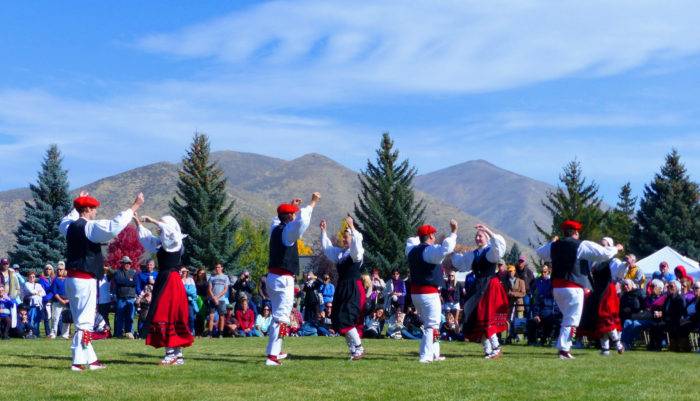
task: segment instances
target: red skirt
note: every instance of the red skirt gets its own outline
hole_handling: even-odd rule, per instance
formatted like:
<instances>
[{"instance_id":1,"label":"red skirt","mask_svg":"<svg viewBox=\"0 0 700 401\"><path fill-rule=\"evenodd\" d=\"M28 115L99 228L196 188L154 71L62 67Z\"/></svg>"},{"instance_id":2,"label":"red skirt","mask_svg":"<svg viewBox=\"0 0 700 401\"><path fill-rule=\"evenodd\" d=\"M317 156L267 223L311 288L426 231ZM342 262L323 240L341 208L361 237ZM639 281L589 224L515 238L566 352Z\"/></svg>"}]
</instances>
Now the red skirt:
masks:
<instances>
[{"instance_id":1,"label":"red skirt","mask_svg":"<svg viewBox=\"0 0 700 401\"><path fill-rule=\"evenodd\" d=\"M465 337L473 342L481 341L483 336L489 337L493 335L508 330L508 324L509 301L505 290L501 281L498 277L493 277L488 282L487 288L485 292L482 296L473 312L474 316L470 317L468 327L465 327Z\"/></svg>"},{"instance_id":2,"label":"red skirt","mask_svg":"<svg viewBox=\"0 0 700 401\"><path fill-rule=\"evenodd\" d=\"M617 294L615 283L610 283L603 294L598 307L598 317L595 328L595 337L598 338L605 334L615 330L621 331L622 327L619 315L620 311L620 305L619 298Z\"/></svg>"},{"instance_id":3,"label":"red skirt","mask_svg":"<svg viewBox=\"0 0 700 401\"><path fill-rule=\"evenodd\" d=\"M149 311L150 320L146 340L146 345L150 345L156 348L167 347L190 347L194 340L189 328L189 310L187 297L183 283L177 270L169 272L160 272L158 279L166 282L155 284L151 305L154 309ZM165 276L161 279L160 274Z\"/></svg>"}]
</instances>

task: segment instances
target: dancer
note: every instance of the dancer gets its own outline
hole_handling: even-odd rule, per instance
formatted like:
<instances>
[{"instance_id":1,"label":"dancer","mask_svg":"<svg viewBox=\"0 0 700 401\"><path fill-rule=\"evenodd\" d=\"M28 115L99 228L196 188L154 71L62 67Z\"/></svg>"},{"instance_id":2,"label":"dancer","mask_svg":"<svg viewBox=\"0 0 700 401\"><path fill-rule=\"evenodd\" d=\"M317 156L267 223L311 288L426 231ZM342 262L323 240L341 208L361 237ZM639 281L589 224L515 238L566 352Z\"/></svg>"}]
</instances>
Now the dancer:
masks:
<instances>
[{"instance_id":1,"label":"dancer","mask_svg":"<svg viewBox=\"0 0 700 401\"><path fill-rule=\"evenodd\" d=\"M345 336L349 351L351 360L360 360L364 354L364 349L361 342L366 295L361 278L361 268L363 261L364 250L362 246L363 235L354 226L353 220L349 215L345 220L348 228L343 232L342 248L334 247L326 232L327 224L325 220L320 222L322 248L326 257L335 264L339 275L337 284L332 303L333 307L331 319L334 330L338 333Z\"/></svg>"},{"instance_id":2,"label":"dancer","mask_svg":"<svg viewBox=\"0 0 700 401\"><path fill-rule=\"evenodd\" d=\"M617 277L618 271L625 268L617 257L607 261L594 264L591 269L592 291L585 299L579 330L579 335L584 335L593 340L600 340L601 355L609 357L611 342L619 354L624 353L624 347L620 339L620 335L622 328L620 317L620 300L617 294L617 287L612 277ZM606 237L601 240L601 245L606 248L615 246L612 238Z\"/></svg>"},{"instance_id":3,"label":"dancer","mask_svg":"<svg viewBox=\"0 0 700 401\"><path fill-rule=\"evenodd\" d=\"M428 225L420 226L417 230L417 236L408 238L405 251L408 260L411 281L410 288L411 298L418 314L423 324L423 335L421 339L419 354L419 362L426 363L445 360L440 354L439 331L441 320L441 305L439 289L444 283L443 273L441 265L445 257L454 251L456 243L458 223L454 220L450 220L451 234L444 239L441 245L435 244L437 231L435 227Z\"/></svg>"},{"instance_id":4,"label":"dancer","mask_svg":"<svg viewBox=\"0 0 700 401\"><path fill-rule=\"evenodd\" d=\"M66 236L67 246L66 260L67 274L65 289L76 330L71 343L72 359L71 370L78 371L102 369L106 367L98 360L91 343L91 334L94 327L97 297L97 281L102 278L104 270L104 262L101 245L116 237L130 222L134 214L144 202L143 194L138 194L131 207L121 212L112 220L95 220L96 215L100 202L86 192L82 192L73 202L74 209L62 219L59 225L59 232Z\"/></svg>"},{"instance_id":5,"label":"dancer","mask_svg":"<svg viewBox=\"0 0 700 401\"><path fill-rule=\"evenodd\" d=\"M266 287L271 300L273 320L269 330L269 341L266 351L267 355L266 366L281 366L281 360L286 358L287 354L282 352L282 340L288 333L288 327L294 299L294 280L299 271L299 263L297 241L303 234L309 226L313 209L321 198L320 193L314 192L309 205L299 210L301 199L297 198L288 204L280 204L277 209L277 218L273 220L270 232L269 259Z\"/></svg>"},{"instance_id":6,"label":"dancer","mask_svg":"<svg viewBox=\"0 0 700 401\"><path fill-rule=\"evenodd\" d=\"M585 292L591 291L590 270L591 264L609 260L625 247L619 244L615 247L605 247L591 241L580 241L581 223L573 220L565 220L560 227L565 237L561 240L557 237L537 249L537 254L543 261L552 263L552 274L553 296L563 316L557 345L560 360L575 359L570 352L572 342L581 319Z\"/></svg>"},{"instance_id":7,"label":"dancer","mask_svg":"<svg viewBox=\"0 0 700 401\"><path fill-rule=\"evenodd\" d=\"M151 300L146 317L144 329L147 333L146 344L158 348L165 347L165 357L160 361L161 365L181 365L185 363L181 348L191 346L194 340L189 327L189 306L186 292L180 275L181 257L184 253L183 239L187 236L181 233L180 225L173 216L165 215L159 221L147 216L143 216L140 221L137 215L133 218L137 226L140 243L149 253L155 253L158 263L158 274L152 290ZM159 230L159 236L153 235L151 231L143 225L142 221L157 225Z\"/></svg>"},{"instance_id":8,"label":"dancer","mask_svg":"<svg viewBox=\"0 0 700 401\"><path fill-rule=\"evenodd\" d=\"M453 254L452 261L453 267L459 271L473 271L476 280L469 288L464 306L463 317L463 333L467 339L474 342L481 341L486 359L495 359L500 357L502 353L497 334L508 329L508 319L509 303L507 294L503 285L498 276L498 263L505 253L506 249L505 239L500 235L495 233L485 225L480 224L475 227L477 231L475 238L477 249L469 252Z\"/></svg>"}]
</instances>

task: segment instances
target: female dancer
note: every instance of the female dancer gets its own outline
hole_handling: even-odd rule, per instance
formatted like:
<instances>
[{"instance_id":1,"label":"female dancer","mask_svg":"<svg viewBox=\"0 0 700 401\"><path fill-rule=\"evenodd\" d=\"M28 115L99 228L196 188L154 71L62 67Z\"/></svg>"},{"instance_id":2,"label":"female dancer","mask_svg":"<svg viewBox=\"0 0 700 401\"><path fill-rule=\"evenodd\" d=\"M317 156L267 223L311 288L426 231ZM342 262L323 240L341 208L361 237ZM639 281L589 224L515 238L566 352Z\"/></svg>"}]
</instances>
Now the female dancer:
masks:
<instances>
[{"instance_id":1,"label":"female dancer","mask_svg":"<svg viewBox=\"0 0 700 401\"><path fill-rule=\"evenodd\" d=\"M334 247L326 232L327 224L325 220L320 222L321 234L321 242L325 256L336 265L339 276L333 299L333 310L331 316L333 327L338 333L345 336L349 351L351 360L360 360L364 354L364 349L361 342L366 295L360 272L363 260L362 234L355 229L353 219L348 216L345 220L348 227L343 234L342 248Z\"/></svg>"},{"instance_id":2,"label":"female dancer","mask_svg":"<svg viewBox=\"0 0 700 401\"><path fill-rule=\"evenodd\" d=\"M142 216L142 221L156 224L160 231L158 236L154 236L149 229L142 225L137 216L135 219L138 229L139 240L146 250L156 254L159 272L153 290L151 303L147 315L145 328L147 331L146 344L158 348L165 347L165 356L161 361L161 365L184 365L182 347L190 347L194 341L189 328L189 309L186 291L180 276L181 257L184 252L182 240L187 236L182 234L178 222L171 216L165 215L158 221L147 216Z\"/></svg>"},{"instance_id":3,"label":"female dancer","mask_svg":"<svg viewBox=\"0 0 700 401\"><path fill-rule=\"evenodd\" d=\"M508 318L509 304L507 294L497 274L497 265L499 260L506 252L506 243L503 237L491 231L487 226L480 224L476 226L477 232L475 238L477 249L473 251L464 253L454 253L452 257L452 264L459 271L473 271L477 279L467 292L463 314L464 318L463 333L470 341L481 341L486 359L494 359L500 357L501 351L497 334L508 329Z\"/></svg>"}]
</instances>

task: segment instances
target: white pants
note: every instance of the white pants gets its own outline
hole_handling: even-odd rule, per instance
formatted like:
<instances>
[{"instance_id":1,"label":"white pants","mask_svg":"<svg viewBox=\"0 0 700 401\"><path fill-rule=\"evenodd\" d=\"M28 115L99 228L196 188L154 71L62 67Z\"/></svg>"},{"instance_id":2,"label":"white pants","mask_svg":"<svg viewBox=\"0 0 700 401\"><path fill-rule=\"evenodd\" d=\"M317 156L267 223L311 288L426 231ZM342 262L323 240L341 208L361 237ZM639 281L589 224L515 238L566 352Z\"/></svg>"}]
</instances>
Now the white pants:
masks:
<instances>
[{"instance_id":1,"label":"white pants","mask_svg":"<svg viewBox=\"0 0 700 401\"><path fill-rule=\"evenodd\" d=\"M98 361L91 342L86 346L82 346L83 331L91 332L94 328L96 308L97 292L97 283L95 279L86 279L70 277L66 279L65 286L71 312L76 331L73 337L71 347L73 359L73 364L80 365L89 364Z\"/></svg>"},{"instance_id":2,"label":"white pants","mask_svg":"<svg viewBox=\"0 0 700 401\"><path fill-rule=\"evenodd\" d=\"M287 275L280 275L268 273L266 282L267 286L267 291L270 298L272 310L272 321L268 331L269 341L266 351L267 355L277 356L281 353L282 345L282 339L279 335L279 331L280 323L289 324L294 298L294 277Z\"/></svg>"},{"instance_id":3,"label":"white pants","mask_svg":"<svg viewBox=\"0 0 700 401\"><path fill-rule=\"evenodd\" d=\"M553 297L563 316L561 325L560 334L557 343L557 348L561 351L570 351L572 344L572 340L575 333L575 328L579 325L582 314L584 302L584 290L581 288L553 288Z\"/></svg>"},{"instance_id":4,"label":"white pants","mask_svg":"<svg viewBox=\"0 0 700 401\"><path fill-rule=\"evenodd\" d=\"M437 359L440 355L440 347L439 342L433 340L434 330L439 330L441 319L441 308L440 295L436 293L432 294L411 294L412 300L418 314L423 324L423 335L420 344L419 356L421 361L431 361Z\"/></svg>"},{"instance_id":5,"label":"white pants","mask_svg":"<svg viewBox=\"0 0 700 401\"><path fill-rule=\"evenodd\" d=\"M52 303L52 313L53 317L51 335L57 335L59 324L61 320L63 310L68 307L57 301ZM67 337L69 333L70 324L64 322L62 332L60 335Z\"/></svg>"}]
</instances>

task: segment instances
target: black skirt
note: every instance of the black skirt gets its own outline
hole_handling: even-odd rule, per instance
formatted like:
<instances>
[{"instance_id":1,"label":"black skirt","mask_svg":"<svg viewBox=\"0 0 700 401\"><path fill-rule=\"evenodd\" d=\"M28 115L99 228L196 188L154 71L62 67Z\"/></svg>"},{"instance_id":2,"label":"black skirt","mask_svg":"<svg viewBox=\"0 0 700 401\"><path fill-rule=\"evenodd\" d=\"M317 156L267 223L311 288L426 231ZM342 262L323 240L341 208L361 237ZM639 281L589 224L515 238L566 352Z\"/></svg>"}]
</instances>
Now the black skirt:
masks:
<instances>
[{"instance_id":1,"label":"black skirt","mask_svg":"<svg viewBox=\"0 0 700 401\"><path fill-rule=\"evenodd\" d=\"M362 325L364 312L365 296L364 288L361 280L346 279L338 281L333 298L333 310L331 318L334 329L339 333L344 334L343 332L355 327Z\"/></svg>"}]
</instances>

